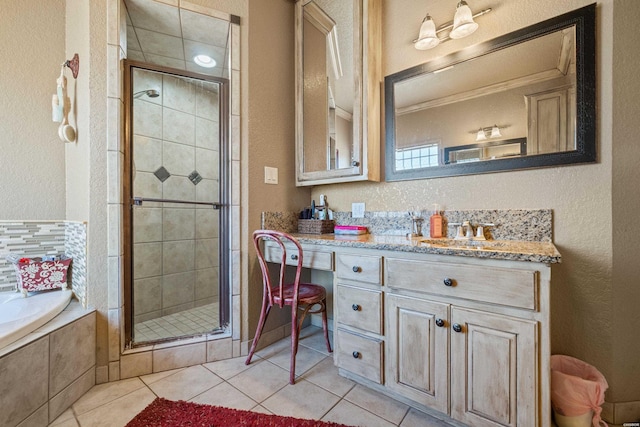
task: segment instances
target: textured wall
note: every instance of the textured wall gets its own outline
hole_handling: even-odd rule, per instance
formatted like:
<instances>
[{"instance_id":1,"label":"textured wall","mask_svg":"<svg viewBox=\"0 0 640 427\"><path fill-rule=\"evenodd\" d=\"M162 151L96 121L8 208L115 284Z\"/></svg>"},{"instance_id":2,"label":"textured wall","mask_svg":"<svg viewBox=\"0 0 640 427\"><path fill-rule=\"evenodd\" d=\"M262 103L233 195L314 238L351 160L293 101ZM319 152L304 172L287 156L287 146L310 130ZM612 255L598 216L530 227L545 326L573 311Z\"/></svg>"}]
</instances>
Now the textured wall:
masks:
<instances>
[{"instance_id":1,"label":"textured wall","mask_svg":"<svg viewBox=\"0 0 640 427\"><path fill-rule=\"evenodd\" d=\"M251 233L260 227L261 211L295 211L310 203L308 188L296 188L295 183L294 108L294 39L293 22L294 10L293 3L285 0L254 1L249 2L249 58L248 62L249 80L248 95L250 100L248 120L249 130L248 149L243 151L243 163L248 169L248 181L243 184L243 193L248 196L248 218L246 242L251 242ZM260 272L252 246L245 253L249 264L248 289L244 296L247 309L248 330L243 330L243 340L253 337L258 318L262 294ZM279 171L279 185L264 184L264 166L278 167ZM264 328L269 331L270 325L288 321L289 316L275 311L270 316L271 322Z\"/></svg>"},{"instance_id":2,"label":"textured wall","mask_svg":"<svg viewBox=\"0 0 640 427\"><path fill-rule=\"evenodd\" d=\"M2 96L0 107L0 218L12 220L43 219L65 219L64 143L58 137L58 124L51 120L51 99L56 90L56 79L60 73L60 65L65 61L65 0L54 0L43 2L36 0L26 0L18 5L14 2L6 1L0 2L0 39L3 45L0 66L0 92Z\"/></svg>"},{"instance_id":3,"label":"textured wall","mask_svg":"<svg viewBox=\"0 0 640 427\"><path fill-rule=\"evenodd\" d=\"M362 183L320 186L313 188L313 197L326 193L330 205L336 210L350 210L352 202L365 202L367 210L401 210L416 204L426 207L437 202L446 209L484 209L552 208L554 213L554 241L563 256L563 263L552 268L552 352L572 355L596 366L611 381L606 401L613 402L640 400L640 383L629 378L640 348L640 339L629 337L628 332L616 332L625 323L624 315L637 310L637 298L629 298L633 289L637 293L637 276L626 270L617 270L619 264L630 270L637 264L622 258L639 252L629 241L630 232L621 227L630 226L632 214L637 211L637 189L630 189L630 182L637 182L637 173L628 162L638 158L640 147L632 142L636 129L627 127L639 110L628 87L636 84L631 72L638 63L633 45L638 41L637 32L632 31L633 12L637 15L638 3L631 0L621 1L606 0L598 2L597 128L598 162L594 164L470 176L419 180L390 183ZM498 1L478 0L471 6L473 10L494 7L493 12L478 19L480 29L467 38L447 42L429 51L418 51L409 43L416 35L425 10L423 2L416 0L403 0L403 7L397 7L397 1L385 0L383 14L383 74L388 75L412 66L589 4L590 0L528 2L524 0ZM430 3L430 12L437 24L450 20L453 13L453 3L441 0ZM613 167L612 156L614 144L624 148L615 157L622 168ZM612 58L613 34L616 40L617 61ZM612 206L612 185L619 202ZM625 64L612 73L612 63ZM622 9L614 20L614 7ZM612 227L612 214L618 219ZM612 112L618 118L612 123Z\"/></svg>"},{"instance_id":4,"label":"textured wall","mask_svg":"<svg viewBox=\"0 0 640 427\"><path fill-rule=\"evenodd\" d=\"M613 257L612 297L614 309L612 319L613 345L613 364L616 368L610 380L615 387L616 397L621 390L621 400L640 400L640 385L637 377L640 372L640 318L637 314L640 300L640 265L637 259L640 252L640 244L635 225L640 207L640 180L638 136L640 132L640 123L637 119L640 115L640 104L637 99L638 93L637 71L640 66L640 53L637 47L640 40L637 25L640 19L640 4L634 0L616 0L614 10L613 47L613 79L612 138L615 143L612 163L613 185L612 193ZM634 419L639 419L637 413Z\"/></svg>"}]
</instances>

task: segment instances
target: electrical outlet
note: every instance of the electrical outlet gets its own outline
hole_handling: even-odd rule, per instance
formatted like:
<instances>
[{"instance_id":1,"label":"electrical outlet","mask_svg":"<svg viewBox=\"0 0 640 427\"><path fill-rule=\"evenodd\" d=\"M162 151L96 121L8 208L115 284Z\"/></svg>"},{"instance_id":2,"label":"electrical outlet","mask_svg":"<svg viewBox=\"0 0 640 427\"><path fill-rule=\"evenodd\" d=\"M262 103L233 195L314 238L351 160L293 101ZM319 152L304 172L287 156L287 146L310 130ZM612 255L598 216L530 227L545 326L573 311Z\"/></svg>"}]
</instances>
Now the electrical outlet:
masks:
<instances>
[{"instance_id":1,"label":"electrical outlet","mask_svg":"<svg viewBox=\"0 0 640 427\"><path fill-rule=\"evenodd\" d=\"M352 218L364 218L365 208L365 203L352 203Z\"/></svg>"},{"instance_id":2,"label":"electrical outlet","mask_svg":"<svg viewBox=\"0 0 640 427\"><path fill-rule=\"evenodd\" d=\"M270 167L265 166L264 171L265 171L265 175L264 182L267 184L278 184L278 168Z\"/></svg>"}]
</instances>

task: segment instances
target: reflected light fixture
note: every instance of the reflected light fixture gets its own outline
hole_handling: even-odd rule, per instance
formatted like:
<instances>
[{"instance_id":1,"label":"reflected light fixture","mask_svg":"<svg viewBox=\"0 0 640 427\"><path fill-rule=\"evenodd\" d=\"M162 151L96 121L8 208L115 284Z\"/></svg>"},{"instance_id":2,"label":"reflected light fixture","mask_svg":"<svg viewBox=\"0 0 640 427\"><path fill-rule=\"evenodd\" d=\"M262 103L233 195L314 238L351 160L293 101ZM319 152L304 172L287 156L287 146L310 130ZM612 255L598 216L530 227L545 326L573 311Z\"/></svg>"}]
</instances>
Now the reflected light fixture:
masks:
<instances>
[{"instance_id":1,"label":"reflected light fixture","mask_svg":"<svg viewBox=\"0 0 640 427\"><path fill-rule=\"evenodd\" d=\"M500 138L502 135L498 126L495 124L491 127L480 128L477 132L475 141L478 142L485 141L488 139Z\"/></svg>"},{"instance_id":2,"label":"reflected light fixture","mask_svg":"<svg viewBox=\"0 0 640 427\"><path fill-rule=\"evenodd\" d=\"M502 137L500 130L498 126L494 124L494 125L491 129L490 139L491 138L495 138Z\"/></svg>"},{"instance_id":3,"label":"reflected light fixture","mask_svg":"<svg viewBox=\"0 0 640 427\"><path fill-rule=\"evenodd\" d=\"M216 64L217 64L215 60L209 56L204 54L200 54L195 56L194 55L193 61L198 65L202 67L208 68L212 68L216 66Z\"/></svg>"},{"instance_id":4,"label":"reflected light fixture","mask_svg":"<svg viewBox=\"0 0 640 427\"><path fill-rule=\"evenodd\" d=\"M453 21L436 28L434 21L428 13L423 20L419 31L419 35L417 39L413 40L414 47L419 50L427 50L435 47L440 43L450 39L457 39L465 37L471 34L478 28L478 24L473 19L492 11L490 7L472 15L471 10L465 0L460 0L457 6ZM438 34L449 29L449 34L444 37L438 37Z\"/></svg>"}]
</instances>

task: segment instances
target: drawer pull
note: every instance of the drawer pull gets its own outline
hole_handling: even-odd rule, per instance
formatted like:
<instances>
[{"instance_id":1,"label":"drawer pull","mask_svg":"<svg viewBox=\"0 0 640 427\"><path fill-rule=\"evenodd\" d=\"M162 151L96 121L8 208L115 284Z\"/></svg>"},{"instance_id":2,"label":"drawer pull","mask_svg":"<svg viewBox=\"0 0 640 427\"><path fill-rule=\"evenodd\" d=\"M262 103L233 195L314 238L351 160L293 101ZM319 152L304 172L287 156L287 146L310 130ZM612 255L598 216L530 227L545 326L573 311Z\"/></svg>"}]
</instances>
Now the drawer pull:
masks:
<instances>
[{"instance_id":1,"label":"drawer pull","mask_svg":"<svg viewBox=\"0 0 640 427\"><path fill-rule=\"evenodd\" d=\"M361 306L357 304L352 304L352 309L355 311L359 311L361 310Z\"/></svg>"},{"instance_id":2,"label":"drawer pull","mask_svg":"<svg viewBox=\"0 0 640 427\"><path fill-rule=\"evenodd\" d=\"M296 260L298 259L298 255L294 254L292 254L291 257L292 260Z\"/></svg>"},{"instance_id":3,"label":"drawer pull","mask_svg":"<svg viewBox=\"0 0 640 427\"><path fill-rule=\"evenodd\" d=\"M437 318L435 322L438 327L443 327L445 323L443 319L439 318Z\"/></svg>"},{"instance_id":4,"label":"drawer pull","mask_svg":"<svg viewBox=\"0 0 640 427\"><path fill-rule=\"evenodd\" d=\"M356 351L353 351L352 355L355 359L359 359L361 356L360 352Z\"/></svg>"},{"instance_id":5,"label":"drawer pull","mask_svg":"<svg viewBox=\"0 0 640 427\"><path fill-rule=\"evenodd\" d=\"M458 332L462 332L462 326L460 324L454 323L452 327L454 331L460 333Z\"/></svg>"},{"instance_id":6,"label":"drawer pull","mask_svg":"<svg viewBox=\"0 0 640 427\"><path fill-rule=\"evenodd\" d=\"M352 269L352 270L354 273L358 273L362 271L361 267L357 266L353 266Z\"/></svg>"},{"instance_id":7,"label":"drawer pull","mask_svg":"<svg viewBox=\"0 0 640 427\"><path fill-rule=\"evenodd\" d=\"M449 287L453 286L453 280L450 278L445 278L443 282L444 282L444 285Z\"/></svg>"}]
</instances>

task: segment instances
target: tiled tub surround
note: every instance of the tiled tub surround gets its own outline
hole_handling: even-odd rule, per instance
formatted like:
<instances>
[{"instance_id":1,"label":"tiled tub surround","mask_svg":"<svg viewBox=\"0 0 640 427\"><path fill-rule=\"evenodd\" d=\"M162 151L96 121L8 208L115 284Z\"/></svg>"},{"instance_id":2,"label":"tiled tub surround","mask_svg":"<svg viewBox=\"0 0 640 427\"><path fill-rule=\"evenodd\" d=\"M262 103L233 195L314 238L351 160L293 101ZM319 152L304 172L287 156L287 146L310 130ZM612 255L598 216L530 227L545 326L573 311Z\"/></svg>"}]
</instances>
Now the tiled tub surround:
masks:
<instances>
[{"instance_id":1,"label":"tiled tub surround","mask_svg":"<svg viewBox=\"0 0 640 427\"><path fill-rule=\"evenodd\" d=\"M134 70L134 92L152 88L159 90L160 96L153 98L143 96L134 100L134 195L139 197L190 201L215 202L219 200L218 95L206 88L175 77L142 70ZM134 207L134 324L217 302L218 296L218 213L209 206L145 202L142 207Z\"/></svg>"},{"instance_id":2,"label":"tiled tub surround","mask_svg":"<svg viewBox=\"0 0 640 427\"><path fill-rule=\"evenodd\" d=\"M28 257L40 257L44 255L58 255L63 253L73 259L68 276L76 298L86 307L86 223L70 221L0 221L0 291L14 290L16 285L16 278L14 268L6 259L6 255L13 254Z\"/></svg>"},{"instance_id":3,"label":"tiled tub surround","mask_svg":"<svg viewBox=\"0 0 640 427\"><path fill-rule=\"evenodd\" d=\"M65 310L52 320L28 335L0 350L0 426L45 426L54 420L95 384L95 350L96 316L94 310L85 310L78 301L72 300Z\"/></svg>"}]
</instances>

